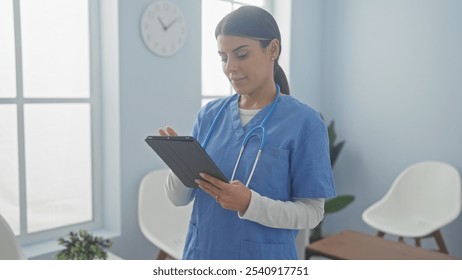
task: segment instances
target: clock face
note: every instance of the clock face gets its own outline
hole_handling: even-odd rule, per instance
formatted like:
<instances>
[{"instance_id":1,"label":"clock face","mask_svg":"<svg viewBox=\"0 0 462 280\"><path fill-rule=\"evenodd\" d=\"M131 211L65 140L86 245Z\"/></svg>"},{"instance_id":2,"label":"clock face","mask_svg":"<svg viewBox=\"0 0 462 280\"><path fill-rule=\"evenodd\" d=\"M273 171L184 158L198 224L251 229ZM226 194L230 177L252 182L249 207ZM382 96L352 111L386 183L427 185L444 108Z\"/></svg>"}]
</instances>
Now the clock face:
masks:
<instances>
[{"instance_id":1,"label":"clock face","mask_svg":"<svg viewBox=\"0 0 462 280\"><path fill-rule=\"evenodd\" d=\"M169 56L174 54L179 51L185 42L186 34L186 20L180 9L174 4L168 1L156 1L147 7L142 17L141 24L141 31L143 39L147 47L154 53L161 56Z\"/></svg>"}]
</instances>

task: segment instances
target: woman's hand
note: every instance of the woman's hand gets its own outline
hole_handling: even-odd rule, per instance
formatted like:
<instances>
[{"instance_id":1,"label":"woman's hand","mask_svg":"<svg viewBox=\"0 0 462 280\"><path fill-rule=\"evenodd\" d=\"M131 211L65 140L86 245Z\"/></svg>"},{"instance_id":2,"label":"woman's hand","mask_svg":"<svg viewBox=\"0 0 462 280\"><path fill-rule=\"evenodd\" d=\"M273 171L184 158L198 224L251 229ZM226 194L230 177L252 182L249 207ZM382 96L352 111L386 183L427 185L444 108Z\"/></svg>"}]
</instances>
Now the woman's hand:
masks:
<instances>
[{"instance_id":1,"label":"woman's hand","mask_svg":"<svg viewBox=\"0 0 462 280\"><path fill-rule=\"evenodd\" d=\"M211 196L224 208L230 210L238 211L241 216L244 215L249 205L251 197L251 191L243 184L240 181L236 180L227 183L207 174L201 173L202 180L196 180L196 182L203 191L207 192Z\"/></svg>"},{"instance_id":2,"label":"woman's hand","mask_svg":"<svg viewBox=\"0 0 462 280\"><path fill-rule=\"evenodd\" d=\"M177 136L177 132L172 128L168 126L166 126L165 130L163 129L159 129L159 131L158 131L161 136Z\"/></svg>"},{"instance_id":3,"label":"woman's hand","mask_svg":"<svg viewBox=\"0 0 462 280\"><path fill-rule=\"evenodd\" d=\"M251 191L244 185L240 181L236 180L229 183L224 182L212 176L205 174L201 173L203 180L196 180L196 182L202 190L203 190L213 197L224 208L230 210L238 211L241 216L245 213L249 205L251 197ZM172 128L168 126L164 129L159 129L159 134L162 136L177 136L177 132Z\"/></svg>"}]
</instances>

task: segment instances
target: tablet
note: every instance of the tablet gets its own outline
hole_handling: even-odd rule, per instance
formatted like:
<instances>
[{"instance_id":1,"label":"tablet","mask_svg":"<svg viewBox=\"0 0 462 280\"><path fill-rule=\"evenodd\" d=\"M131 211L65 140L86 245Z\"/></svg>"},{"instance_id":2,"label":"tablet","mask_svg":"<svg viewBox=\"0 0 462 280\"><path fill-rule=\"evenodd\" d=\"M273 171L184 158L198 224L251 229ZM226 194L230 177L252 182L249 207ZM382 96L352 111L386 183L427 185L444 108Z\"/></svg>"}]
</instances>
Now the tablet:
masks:
<instances>
[{"instance_id":1,"label":"tablet","mask_svg":"<svg viewBox=\"0 0 462 280\"><path fill-rule=\"evenodd\" d=\"M199 173L206 173L226 182L230 182L194 137L188 136L148 136L145 141L157 154L166 164L179 178L184 185L188 187L197 187L197 183L195 183L195 179L201 179Z\"/></svg>"}]
</instances>

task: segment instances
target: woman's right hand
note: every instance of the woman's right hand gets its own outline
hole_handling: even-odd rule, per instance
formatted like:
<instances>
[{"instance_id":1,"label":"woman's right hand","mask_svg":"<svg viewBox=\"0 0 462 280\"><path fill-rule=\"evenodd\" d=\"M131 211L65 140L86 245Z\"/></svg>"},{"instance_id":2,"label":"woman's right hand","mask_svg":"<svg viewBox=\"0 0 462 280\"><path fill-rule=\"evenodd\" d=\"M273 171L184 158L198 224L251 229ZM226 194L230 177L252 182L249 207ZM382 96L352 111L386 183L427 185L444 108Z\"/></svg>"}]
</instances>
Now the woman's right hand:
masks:
<instances>
[{"instance_id":1,"label":"woman's right hand","mask_svg":"<svg viewBox=\"0 0 462 280\"><path fill-rule=\"evenodd\" d=\"M158 131L161 136L177 136L177 132L172 128L168 126L167 125L165 129L159 129L159 131Z\"/></svg>"}]
</instances>

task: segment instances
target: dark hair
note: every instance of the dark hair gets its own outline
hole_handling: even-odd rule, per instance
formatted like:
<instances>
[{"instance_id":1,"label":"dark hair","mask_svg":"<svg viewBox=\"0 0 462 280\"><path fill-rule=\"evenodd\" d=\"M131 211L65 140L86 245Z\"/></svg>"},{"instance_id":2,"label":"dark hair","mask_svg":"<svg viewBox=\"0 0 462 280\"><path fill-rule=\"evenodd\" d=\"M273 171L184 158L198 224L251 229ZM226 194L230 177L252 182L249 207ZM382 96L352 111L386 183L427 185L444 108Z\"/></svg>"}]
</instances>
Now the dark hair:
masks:
<instances>
[{"instance_id":1,"label":"dark hair","mask_svg":"<svg viewBox=\"0 0 462 280\"><path fill-rule=\"evenodd\" d=\"M280 32L277 24L274 18L270 13L263 9L255 6L242 6L224 17L218 24L215 30L215 35L216 39L220 35L224 35L245 37L258 40L263 48L267 47L273 39L277 39L279 42L279 53L280 55L282 49ZM279 56L274 62L274 81L280 86L281 92L288 95L290 94L289 85L285 73L278 63Z\"/></svg>"}]
</instances>

